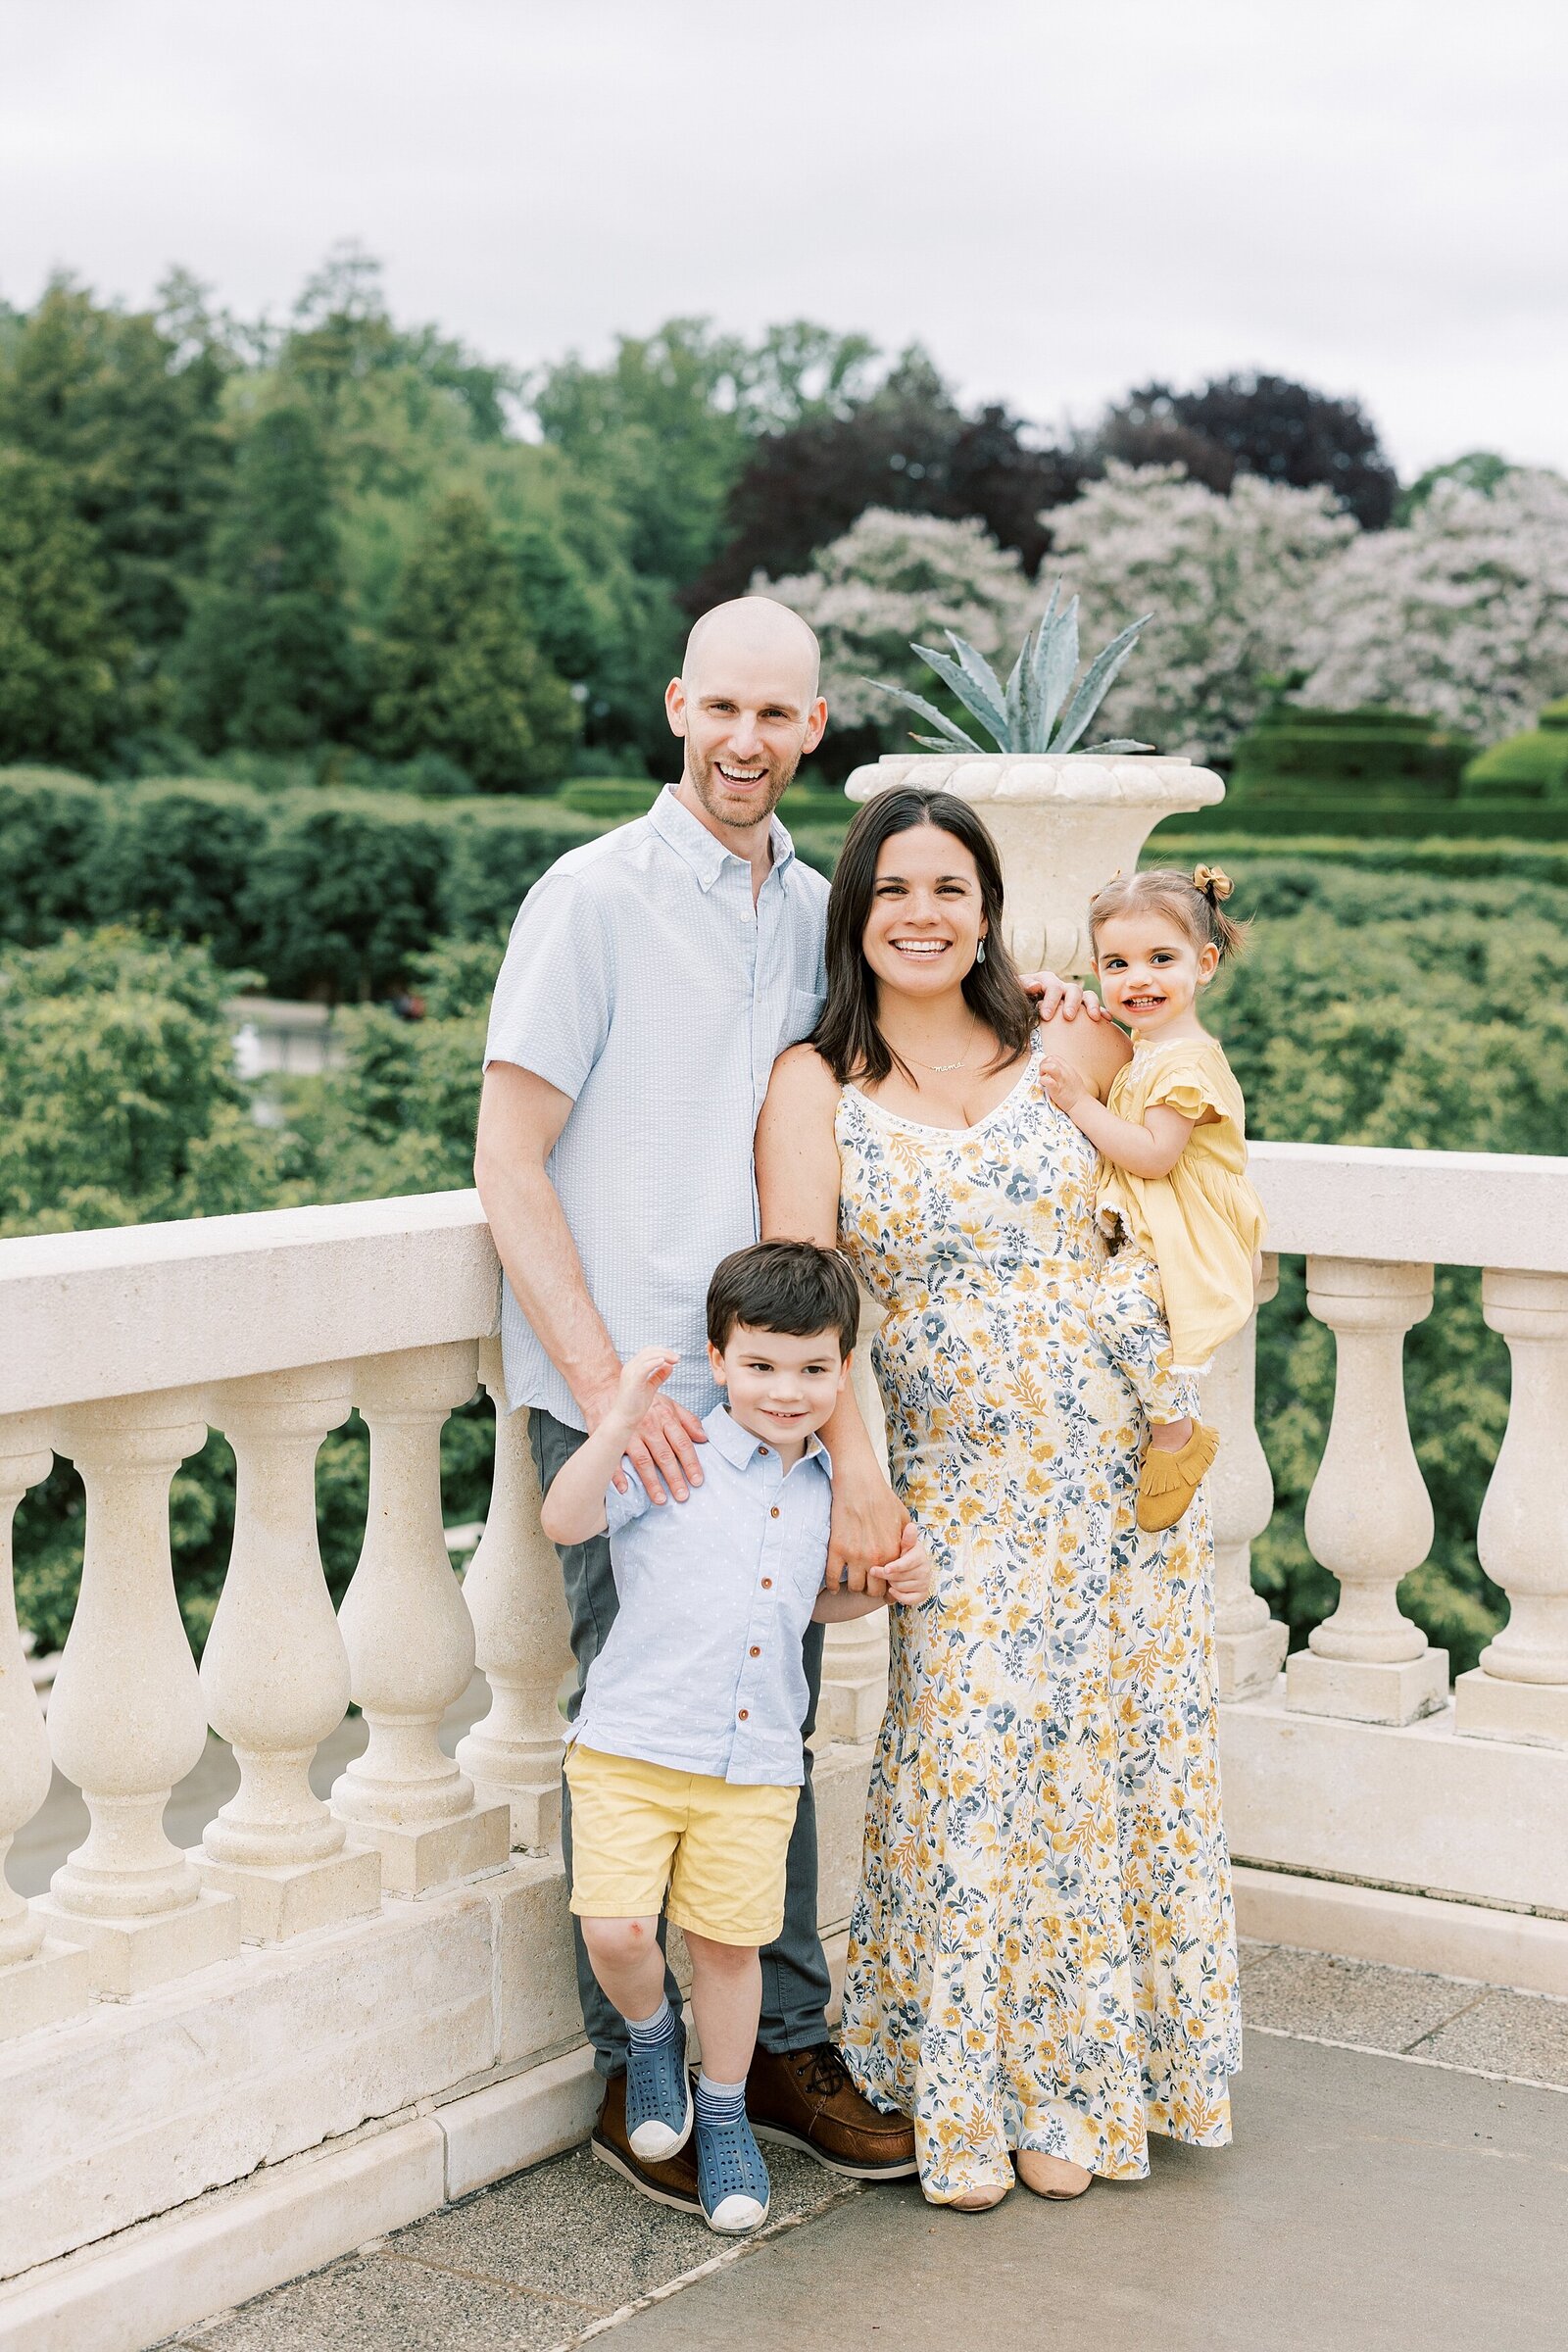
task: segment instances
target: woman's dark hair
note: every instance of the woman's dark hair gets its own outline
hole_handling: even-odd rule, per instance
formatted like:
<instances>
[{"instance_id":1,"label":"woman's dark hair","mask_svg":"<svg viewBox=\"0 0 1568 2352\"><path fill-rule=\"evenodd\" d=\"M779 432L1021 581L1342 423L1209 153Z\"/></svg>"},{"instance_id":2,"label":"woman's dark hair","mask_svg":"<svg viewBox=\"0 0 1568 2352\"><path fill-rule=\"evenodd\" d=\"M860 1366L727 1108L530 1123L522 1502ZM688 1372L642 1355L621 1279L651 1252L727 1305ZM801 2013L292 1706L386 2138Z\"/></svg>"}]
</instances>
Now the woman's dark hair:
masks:
<instances>
[{"instance_id":1,"label":"woman's dark hair","mask_svg":"<svg viewBox=\"0 0 1568 2352\"><path fill-rule=\"evenodd\" d=\"M851 1354L858 1334L859 1307L858 1285L847 1260L836 1251L807 1242L775 1240L751 1245L724 1257L711 1276L707 1302L708 1336L712 1347L723 1352L736 1326L807 1339L830 1329L836 1333L843 1357Z\"/></svg>"},{"instance_id":2,"label":"woman's dark hair","mask_svg":"<svg viewBox=\"0 0 1568 2352\"><path fill-rule=\"evenodd\" d=\"M906 1079L911 1075L891 1050L876 1023L877 983L865 961L861 943L873 901L878 858L885 843L900 833L928 824L954 837L973 858L981 893L986 957L973 965L961 984L966 1004L997 1038L999 1051L989 1069L1003 1068L1027 1049L1035 1016L1002 937L1004 893L1000 858L992 837L970 805L954 795L924 787L901 786L883 791L862 807L850 827L838 861L828 908L826 943L827 997L811 1042L840 1083L883 1080L896 1065Z\"/></svg>"}]
</instances>

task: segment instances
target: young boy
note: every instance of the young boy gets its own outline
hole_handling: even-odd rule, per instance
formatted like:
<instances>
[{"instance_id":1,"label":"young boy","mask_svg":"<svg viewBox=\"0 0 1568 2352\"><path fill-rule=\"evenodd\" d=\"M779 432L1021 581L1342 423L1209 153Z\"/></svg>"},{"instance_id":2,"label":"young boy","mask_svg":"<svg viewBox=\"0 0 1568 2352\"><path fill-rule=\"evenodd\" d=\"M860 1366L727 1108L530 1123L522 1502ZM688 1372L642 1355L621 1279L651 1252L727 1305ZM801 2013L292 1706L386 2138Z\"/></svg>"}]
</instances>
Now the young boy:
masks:
<instances>
[{"instance_id":1,"label":"young boy","mask_svg":"<svg viewBox=\"0 0 1568 2352\"><path fill-rule=\"evenodd\" d=\"M855 1618L882 1605L882 1594L824 1591L832 1466L816 1436L843 1390L858 1321L856 1283L844 1259L811 1244L770 1241L731 1253L714 1272L707 1300L710 1370L728 1399L708 1416L704 1481L684 1503L656 1507L622 1456L676 1356L648 1348L626 1364L612 1410L555 1477L543 1509L544 1532L558 1544L580 1543L609 1528L620 1612L589 1674L566 1763L573 1816L572 1901L599 1984L626 2020L629 2038L626 2112L630 2147L644 2162L667 2159L696 2128L699 2191L710 2228L728 2234L754 2230L767 2215L770 2180L745 2113L745 2086L760 2007L760 1948L776 1938L783 1922L786 1856L804 1772L801 1730L808 1702L802 1645L808 1624ZM703 2063L694 2102L688 2087L684 2024L663 1999L660 1911L685 1934ZM888 1596L909 1606L929 1596L933 1570L911 1527L900 1556L882 1575Z\"/></svg>"}]
</instances>

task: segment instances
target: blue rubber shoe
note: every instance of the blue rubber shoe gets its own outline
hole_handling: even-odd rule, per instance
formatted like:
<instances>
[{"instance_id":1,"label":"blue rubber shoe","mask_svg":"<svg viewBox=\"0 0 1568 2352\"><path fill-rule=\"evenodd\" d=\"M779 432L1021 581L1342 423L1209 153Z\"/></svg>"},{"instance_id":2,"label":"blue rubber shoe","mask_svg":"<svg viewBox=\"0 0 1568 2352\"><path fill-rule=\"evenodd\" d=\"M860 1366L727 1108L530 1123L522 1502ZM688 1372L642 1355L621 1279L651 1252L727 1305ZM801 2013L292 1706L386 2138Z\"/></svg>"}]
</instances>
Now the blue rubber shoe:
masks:
<instances>
[{"instance_id":1,"label":"blue rubber shoe","mask_svg":"<svg viewBox=\"0 0 1568 2352\"><path fill-rule=\"evenodd\" d=\"M686 2035L683 2022L676 2017L672 2033L655 2045L629 2043L626 2093L627 2137L633 2154L645 2163L664 2161L684 2146L692 2132L694 2108L686 2068Z\"/></svg>"},{"instance_id":2,"label":"blue rubber shoe","mask_svg":"<svg viewBox=\"0 0 1568 2352\"><path fill-rule=\"evenodd\" d=\"M748 2120L743 2115L735 2122L715 2123L700 2117L697 2124L697 2157L699 2193L707 2220L714 2232L740 2235L756 2229L766 2219L770 2197L770 2178Z\"/></svg>"}]
</instances>

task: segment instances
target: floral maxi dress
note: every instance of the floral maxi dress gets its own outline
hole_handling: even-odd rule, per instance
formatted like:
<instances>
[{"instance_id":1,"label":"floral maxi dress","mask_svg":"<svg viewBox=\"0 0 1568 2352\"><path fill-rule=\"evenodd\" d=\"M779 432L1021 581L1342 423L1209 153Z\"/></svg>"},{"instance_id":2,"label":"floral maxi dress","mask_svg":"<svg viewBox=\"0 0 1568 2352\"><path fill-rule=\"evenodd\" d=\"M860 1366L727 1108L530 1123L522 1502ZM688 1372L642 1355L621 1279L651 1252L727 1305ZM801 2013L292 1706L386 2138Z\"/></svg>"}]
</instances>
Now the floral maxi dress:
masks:
<instances>
[{"instance_id":1,"label":"floral maxi dress","mask_svg":"<svg viewBox=\"0 0 1568 2352\"><path fill-rule=\"evenodd\" d=\"M1008 2149L1035 2147L1117 2180L1147 2173L1149 2127L1206 2147L1230 2140L1228 2079L1241 2061L1233 1907L1218 1783L1207 1494L1165 1536L1140 1535L1132 1514L1143 1425L1133 1394L1093 1337L1091 1306L1102 1250L1094 1220L1095 1153L1038 1081L1039 1040L1009 1097L974 1128L956 1132L911 1123L846 1087L838 1104L842 1247L887 1316L871 1350L887 1415L893 1480L939 1565L938 1589L923 1609L892 1612L890 1697L871 1771L861 1885L852 1919L841 2045L857 2083L877 2104L912 2114L924 2192L938 2203L1009 2180Z\"/></svg>"}]
</instances>

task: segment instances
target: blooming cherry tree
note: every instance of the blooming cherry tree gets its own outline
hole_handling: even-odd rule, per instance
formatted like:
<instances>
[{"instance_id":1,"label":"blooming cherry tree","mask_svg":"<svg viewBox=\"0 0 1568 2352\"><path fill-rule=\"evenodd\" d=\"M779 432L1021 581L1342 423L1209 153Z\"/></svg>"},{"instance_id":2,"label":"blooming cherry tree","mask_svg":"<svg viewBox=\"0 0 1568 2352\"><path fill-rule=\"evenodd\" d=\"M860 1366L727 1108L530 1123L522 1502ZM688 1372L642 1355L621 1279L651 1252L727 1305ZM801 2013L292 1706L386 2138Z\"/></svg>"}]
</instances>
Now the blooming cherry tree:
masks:
<instances>
[{"instance_id":1,"label":"blooming cherry tree","mask_svg":"<svg viewBox=\"0 0 1568 2352\"><path fill-rule=\"evenodd\" d=\"M873 508L864 512L851 529L816 555L808 571L773 581L758 573L752 591L773 596L801 614L816 632L822 644L822 687L833 720L842 725L875 724L888 744L906 749L910 718L865 681L879 678L928 691L932 682L910 642L943 643L945 630L956 631L993 662L1004 655L1009 664L1043 596L1031 588L1016 553L1001 549L977 519L955 520Z\"/></svg>"},{"instance_id":2,"label":"blooming cherry tree","mask_svg":"<svg viewBox=\"0 0 1568 2352\"><path fill-rule=\"evenodd\" d=\"M1107 699L1101 718L1108 733L1142 738L1165 752L1205 760L1223 757L1270 700L1281 676L1301 665L1300 644L1314 594L1360 534L1325 488L1295 488L1244 473L1227 496L1188 479L1180 466L1133 467L1113 461L1073 506L1053 511L1053 569L1059 564L1068 590L1079 593L1089 637L1115 629L1131 612L1152 612L1136 656Z\"/></svg>"},{"instance_id":3,"label":"blooming cherry tree","mask_svg":"<svg viewBox=\"0 0 1568 2352\"><path fill-rule=\"evenodd\" d=\"M1550 471L1522 468L1507 470L1489 491L1454 478L1437 480L1404 527L1358 536L1318 579L1310 596L1296 659L1309 670L1302 699L1322 707L1387 706L1407 709L1490 743L1533 722L1540 707L1568 688L1568 481Z\"/></svg>"}]
</instances>

